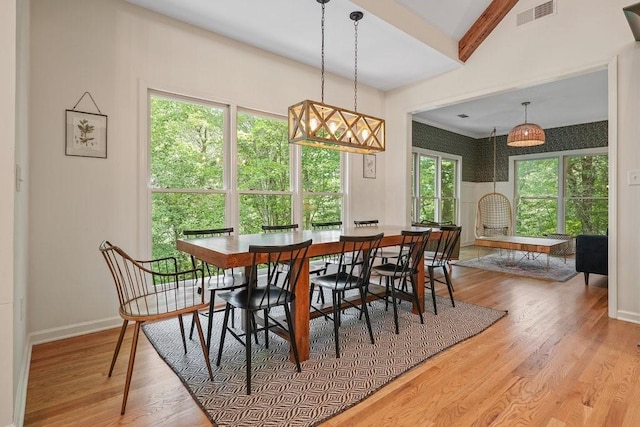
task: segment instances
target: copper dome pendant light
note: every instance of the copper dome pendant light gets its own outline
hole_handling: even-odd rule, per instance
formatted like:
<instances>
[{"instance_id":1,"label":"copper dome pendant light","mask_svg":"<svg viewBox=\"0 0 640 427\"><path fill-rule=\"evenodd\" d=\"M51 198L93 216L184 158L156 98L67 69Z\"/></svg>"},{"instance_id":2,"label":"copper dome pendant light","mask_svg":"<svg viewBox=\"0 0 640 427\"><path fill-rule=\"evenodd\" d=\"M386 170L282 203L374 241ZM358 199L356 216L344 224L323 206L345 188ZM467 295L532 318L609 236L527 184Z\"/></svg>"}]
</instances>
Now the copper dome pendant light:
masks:
<instances>
[{"instance_id":1,"label":"copper dome pendant light","mask_svg":"<svg viewBox=\"0 0 640 427\"><path fill-rule=\"evenodd\" d=\"M507 145L513 147L529 147L545 144L545 132L539 125L527 122L527 107L531 103L527 101L522 103L525 109L525 123L515 126L509 133L507 139Z\"/></svg>"},{"instance_id":2,"label":"copper dome pendant light","mask_svg":"<svg viewBox=\"0 0 640 427\"><path fill-rule=\"evenodd\" d=\"M324 54L325 4L331 0L316 0L322 7L321 31L322 35L321 74L321 101L304 100L288 108L288 137L289 143L337 150L355 153L373 153L385 151L385 120L356 112L357 106L357 23L363 16L362 12L352 12L350 17L354 22L354 26L356 30L355 47L356 51L356 61L354 91L354 111L324 103L324 71L325 67Z\"/></svg>"}]
</instances>

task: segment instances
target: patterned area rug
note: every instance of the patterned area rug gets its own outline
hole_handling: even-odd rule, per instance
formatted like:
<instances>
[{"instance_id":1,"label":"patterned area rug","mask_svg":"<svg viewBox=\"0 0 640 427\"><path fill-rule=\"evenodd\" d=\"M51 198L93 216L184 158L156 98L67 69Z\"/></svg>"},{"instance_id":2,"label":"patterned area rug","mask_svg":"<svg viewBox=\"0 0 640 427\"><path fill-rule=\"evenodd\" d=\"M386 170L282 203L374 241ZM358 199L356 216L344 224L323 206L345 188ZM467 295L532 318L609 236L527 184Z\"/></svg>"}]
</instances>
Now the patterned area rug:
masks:
<instances>
[{"instance_id":1,"label":"patterned area rug","mask_svg":"<svg viewBox=\"0 0 640 427\"><path fill-rule=\"evenodd\" d=\"M457 262L453 265L507 273L539 279L561 282L565 282L578 274L575 269L575 260L571 258L567 258L565 263L564 257L549 257L549 267L547 270L547 258L545 254L536 259L521 259L523 253L519 252L515 255L515 260L512 258L508 258L506 252L501 253L495 252L483 256L479 259L475 257L469 260Z\"/></svg>"},{"instance_id":2,"label":"patterned area rug","mask_svg":"<svg viewBox=\"0 0 640 427\"><path fill-rule=\"evenodd\" d=\"M346 310L340 330L341 358L335 359L332 323L320 318L311 321L311 359L302 363L302 372L297 374L294 364L288 361L289 344L274 334L269 335L269 349L264 348L263 336L259 335L260 345L252 345L252 395L246 396L244 347L227 334L221 366L214 369L214 382L209 381L197 337L188 342L188 353L184 354L177 321L171 320L144 325L143 330L160 355L181 379L193 397L213 422L220 426L304 426L315 425L354 405L411 368L440 352L483 331L504 316L505 312L459 302L453 307L448 299L438 298L438 316L425 312L425 324L421 326L418 316L411 314L409 303L404 302L399 306L400 334L395 335L392 309L385 313L383 301L373 302L370 310L376 344L370 344L364 321L358 321L357 311L353 309ZM212 339L211 360L216 361L222 317L219 313L214 320L214 334ZM430 298L427 294L427 307L430 311Z\"/></svg>"}]
</instances>

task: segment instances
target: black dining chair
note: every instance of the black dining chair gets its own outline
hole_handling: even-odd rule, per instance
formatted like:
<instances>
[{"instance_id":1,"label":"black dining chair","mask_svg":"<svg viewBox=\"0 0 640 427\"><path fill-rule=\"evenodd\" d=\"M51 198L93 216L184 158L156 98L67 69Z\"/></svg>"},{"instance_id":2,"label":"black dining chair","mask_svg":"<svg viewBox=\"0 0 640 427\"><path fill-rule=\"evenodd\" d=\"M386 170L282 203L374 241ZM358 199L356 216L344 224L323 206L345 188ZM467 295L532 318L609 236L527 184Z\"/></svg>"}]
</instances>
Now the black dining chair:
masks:
<instances>
[{"instance_id":1,"label":"black dining chair","mask_svg":"<svg viewBox=\"0 0 640 427\"><path fill-rule=\"evenodd\" d=\"M240 288L244 286L244 277L235 275L233 268L229 273L221 269L214 265L198 260L192 254L191 259L194 269L201 265L207 279L207 284L205 290L209 292L209 306L206 312L200 314L208 317L207 340L207 349L210 350L213 317L214 313L223 311L223 308L215 309L216 294L220 292L224 292ZM233 228L217 228L215 229L185 230L182 233L185 238L205 238L227 236L231 236L234 230ZM192 323L189 338L192 339L194 331L194 323ZM232 325L235 325L235 317L232 312Z\"/></svg>"},{"instance_id":2,"label":"black dining chair","mask_svg":"<svg viewBox=\"0 0 640 427\"><path fill-rule=\"evenodd\" d=\"M423 261L425 248L429 240L431 230L419 231L408 231L401 231L402 237L402 241L399 247L398 255L395 263L387 263L373 267L373 271L385 278L385 287L386 289L384 297L388 306L389 297L391 298L393 306L395 329L396 334L399 334L398 313L397 300L403 296L412 299L413 303L419 314L420 322L424 324L423 316L416 288L419 263Z\"/></svg>"},{"instance_id":3,"label":"black dining chair","mask_svg":"<svg viewBox=\"0 0 640 427\"><path fill-rule=\"evenodd\" d=\"M247 284L244 288L221 294L220 298L226 301L225 312L216 366L220 366L227 331L245 347L246 367L246 389L247 395L251 394L251 334L255 331L265 331L265 348L269 347L268 333L270 328L278 327L288 332L297 370L301 372L300 362L295 339L295 333L289 306L295 299L295 291L302 270L301 265L305 261L308 249L313 240L308 240L297 244L277 246L250 246L249 251L253 259ZM234 307L244 310L244 321L246 332L238 333L228 325L229 315ZM275 317L271 311L274 307L283 307L285 315L286 327L279 319ZM254 325L255 313L263 313L263 325L257 329ZM284 274L280 274L280 267L283 263L287 267Z\"/></svg>"},{"instance_id":4,"label":"black dining chair","mask_svg":"<svg viewBox=\"0 0 640 427\"><path fill-rule=\"evenodd\" d=\"M310 276L316 276L326 274L329 266L332 265L337 265L338 261L338 255L325 255L320 258L322 264L318 264L318 259L313 260L310 264ZM342 221L329 221L327 222L312 222L311 225L313 230L339 230L342 226ZM325 304L325 298L321 288L319 288L318 291L317 303ZM312 301L313 292L316 290L312 282L310 282L310 301Z\"/></svg>"},{"instance_id":5,"label":"black dining chair","mask_svg":"<svg viewBox=\"0 0 640 427\"><path fill-rule=\"evenodd\" d=\"M289 231L295 231L299 228L298 224L286 224L282 225L262 225L261 227L263 232L268 233L284 232Z\"/></svg>"},{"instance_id":6,"label":"black dining chair","mask_svg":"<svg viewBox=\"0 0 640 427\"><path fill-rule=\"evenodd\" d=\"M332 298L332 315L328 314L323 310L311 305L312 309L318 312L327 319L332 320L334 325L334 334L336 357L340 358L339 329L341 322L340 316L343 304L357 309L364 315L371 343L375 343L366 302L372 265L384 233L374 235L366 236L340 236L341 248L339 259L338 270L333 273L310 278L313 284L331 292ZM359 295L358 301L352 301L345 296L350 291L357 291Z\"/></svg>"},{"instance_id":7,"label":"black dining chair","mask_svg":"<svg viewBox=\"0 0 640 427\"><path fill-rule=\"evenodd\" d=\"M451 259L452 254L460 237L461 231L461 226L440 226L440 236L434 248L433 252L429 251L425 252L425 265L429 278L429 282L425 281L425 287L431 291L434 308L434 314L437 314L435 282L446 284L449 295L453 306L455 307L455 302L453 296L453 287L450 275L448 269L448 265ZM436 268L442 268L444 276L444 280L440 279L435 276L435 272Z\"/></svg>"}]
</instances>

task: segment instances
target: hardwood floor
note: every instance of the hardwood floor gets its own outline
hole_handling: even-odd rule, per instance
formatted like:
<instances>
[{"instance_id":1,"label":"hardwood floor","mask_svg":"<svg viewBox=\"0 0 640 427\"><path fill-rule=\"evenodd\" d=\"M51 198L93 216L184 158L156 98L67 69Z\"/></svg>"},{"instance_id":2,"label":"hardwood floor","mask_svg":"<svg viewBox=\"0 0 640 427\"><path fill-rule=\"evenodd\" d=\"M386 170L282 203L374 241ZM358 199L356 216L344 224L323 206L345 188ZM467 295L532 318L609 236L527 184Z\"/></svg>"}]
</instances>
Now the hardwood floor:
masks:
<instances>
[{"instance_id":1,"label":"hardwood floor","mask_svg":"<svg viewBox=\"0 0 640 427\"><path fill-rule=\"evenodd\" d=\"M322 426L485 426L635 426L640 425L640 353L637 344L640 339L640 326L607 318L607 277L592 275L590 286L586 287L581 274L564 283L542 281L461 267L453 267L456 300L509 311L508 315L486 331L438 355L390 384L365 401L326 422ZM26 404L25 426L93 426L116 425L154 426L160 425L183 426L209 425L208 421L179 380L159 357L143 335L140 340L126 414L119 415L130 340L129 333L112 378L106 377L118 331L111 330L37 346L33 349ZM475 248L463 248L463 254L475 256ZM439 293L444 296L447 290L440 288Z\"/></svg>"}]
</instances>

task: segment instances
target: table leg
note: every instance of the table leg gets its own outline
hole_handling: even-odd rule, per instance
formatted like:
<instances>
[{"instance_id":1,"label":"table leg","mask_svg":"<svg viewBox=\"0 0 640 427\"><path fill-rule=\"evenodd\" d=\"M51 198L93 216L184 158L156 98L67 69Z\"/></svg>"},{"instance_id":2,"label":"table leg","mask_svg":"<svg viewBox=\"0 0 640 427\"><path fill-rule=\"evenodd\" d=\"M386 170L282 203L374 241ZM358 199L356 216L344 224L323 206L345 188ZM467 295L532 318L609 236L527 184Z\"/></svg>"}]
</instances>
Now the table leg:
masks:
<instances>
[{"instance_id":1,"label":"table leg","mask_svg":"<svg viewBox=\"0 0 640 427\"><path fill-rule=\"evenodd\" d=\"M310 323L309 274L309 260L308 258L296 263L296 267L301 269L297 285L295 291L295 300L292 309L292 317L294 325L294 336L290 339L295 339L299 356L301 362L309 359L310 353ZM294 362L293 354L290 354L290 359Z\"/></svg>"}]
</instances>

